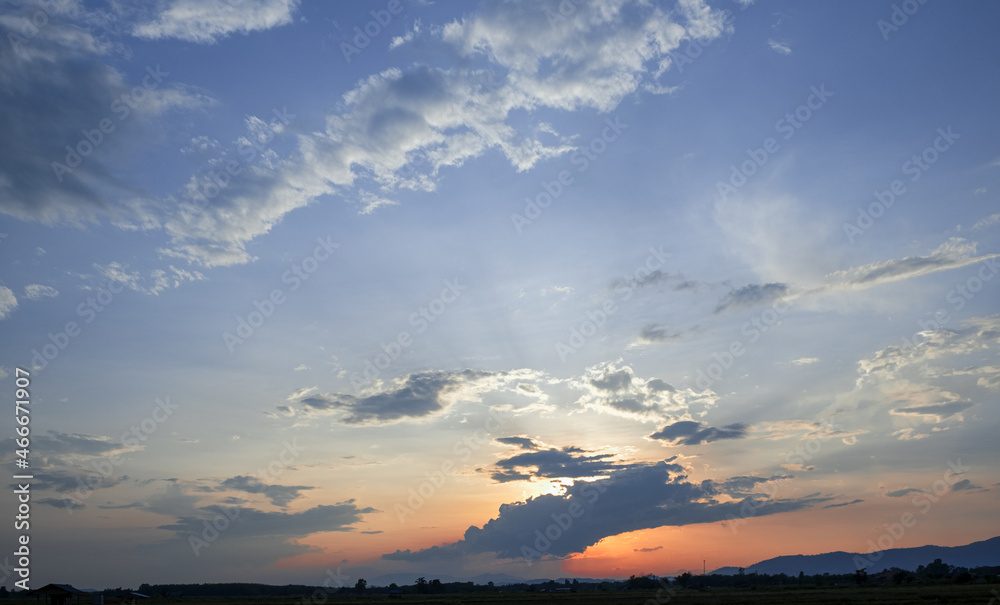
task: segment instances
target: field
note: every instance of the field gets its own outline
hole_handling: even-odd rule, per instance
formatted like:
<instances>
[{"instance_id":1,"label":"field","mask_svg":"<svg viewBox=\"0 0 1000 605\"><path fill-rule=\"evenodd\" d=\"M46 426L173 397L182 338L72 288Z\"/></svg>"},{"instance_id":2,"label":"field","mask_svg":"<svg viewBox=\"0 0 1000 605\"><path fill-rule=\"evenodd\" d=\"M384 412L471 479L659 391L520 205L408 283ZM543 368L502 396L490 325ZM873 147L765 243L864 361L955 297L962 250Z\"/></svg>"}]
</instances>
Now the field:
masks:
<instances>
[{"instance_id":1,"label":"field","mask_svg":"<svg viewBox=\"0 0 1000 605\"><path fill-rule=\"evenodd\" d=\"M346 597L317 595L318 599L280 597L276 598L256 597L217 597L153 598L140 602L149 605L171 604L202 605L277 605L370 604L411 603L453 605L498 605L512 603L552 603L610 605L639 605L668 602L672 605L695 605L792 604L831 605L872 603L899 605L930 605L934 604L969 605L1000 605L1000 584L899 587L856 587L790 588L679 590L671 597L663 593L657 598L656 591L552 593L531 592L478 594L406 595L401 598L391 598L387 595L370 595ZM35 599L8 599L10 605L36 603Z\"/></svg>"}]
</instances>

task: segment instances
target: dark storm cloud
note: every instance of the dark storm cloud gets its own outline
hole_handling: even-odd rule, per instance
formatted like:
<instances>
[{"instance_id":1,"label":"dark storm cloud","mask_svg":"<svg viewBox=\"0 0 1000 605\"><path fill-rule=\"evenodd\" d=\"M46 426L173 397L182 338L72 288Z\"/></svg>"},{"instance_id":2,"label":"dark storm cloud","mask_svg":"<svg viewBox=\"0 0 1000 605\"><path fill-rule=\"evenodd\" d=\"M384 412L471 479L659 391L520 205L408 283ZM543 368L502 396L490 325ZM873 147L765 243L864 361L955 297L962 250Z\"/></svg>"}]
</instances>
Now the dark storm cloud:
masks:
<instances>
[{"instance_id":1,"label":"dark storm cloud","mask_svg":"<svg viewBox=\"0 0 1000 605\"><path fill-rule=\"evenodd\" d=\"M222 515L233 519L224 533L227 539L249 538L267 536L279 536L285 538L300 537L319 532L340 531L354 531L354 525L361 521L363 515L377 511L372 507L360 508L351 500L332 505L322 505L297 513L275 512L267 512L245 507L229 509L211 506L199 508L196 515L179 517L175 523L159 526L158 529L172 531L185 538L190 535L201 536L204 530L206 519L210 522Z\"/></svg>"},{"instance_id":2,"label":"dark storm cloud","mask_svg":"<svg viewBox=\"0 0 1000 605\"><path fill-rule=\"evenodd\" d=\"M982 486L977 485L973 483L968 479L964 479L955 483L952 487L952 491L980 490L983 489Z\"/></svg>"},{"instance_id":3,"label":"dark storm cloud","mask_svg":"<svg viewBox=\"0 0 1000 605\"><path fill-rule=\"evenodd\" d=\"M571 446L558 449L554 448L517 454L496 463L497 470L492 473L492 478L499 483L534 478L567 478L572 479L605 475L615 470L626 467L613 461L615 454L589 453L579 448Z\"/></svg>"},{"instance_id":4,"label":"dark storm cloud","mask_svg":"<svg viewBox=\"0 0 1000 605\"><path fill-rule=\"evenodd\" d=\"M740 423L731 424L720 428L707 426L699 422L693 421L681 421L665 426L659 431L649 436L649 438L667 441L673 445L697 445L725 439L738 439L746 436L747 425Z\"/></svg>"},{"instance_id":5,"label":"dark storm cloud","mask_svg":"<svg viewBox=\"0 0 1000 605\"><path fill-rule=\"evenodd\" d=\"M732 307L752 306L764 303L768 303L786 294L788 290L787 284L781 283L768 283L763 285L751 284L732 291L720 300L715 309L714 313L720 313L725 310Z\"/></svg>"},{"instance_id":6,"label":"dark storm cloud","mask_svg":"<svg viewBox=\"0 0 1000 605\"><path fill-rule=\"evenodd\" d=\"M514 445L522 449L533 450L538 448L538 446L534 441L529 438L519 437L502 437L494 439L499 443L507 445Z\"/></svg>"},{"instance_id":7,"label":"dark storm cloud","mask_svg":"<svg viewBox=\"0 0 1000 605\"><path fill-rule=\"evenodd\" d=\"M892 491L886 493L886 496L891 497L903 497L912 493L925 493L924 491L916 488L906 488L898 490Z\"/></svg>"},{"instance_id":8,"label":"dark storm cloud","mask_svg":"<svg viewBox=\"0 0 1000 605\"><path fill-rule=\"evenodd\" d=\"M232 477L223 481L217 490L234 490L257 494L262 494L266 497L276 506L285 507L300 496L302 491L314 489L310 486L296 486L274 485L265 484L255 477L245 475Z\"/></svg>"},{"instance_id":9,"label":"dark storm cloud","mask_svg":"<svg viewBox=\"0 0 1000 605\"><path fill-rule=\"evenodd\" d=\"M429 416L443 410L447 404L440 399L442 395L466 382L491 376L491 373L465 370L458 373L432 371L412 374L394 388L375 394L360 397L345 393L317 394L302 397L297 400L306 414L341 413L343 422L350 424L380 424Z\"/></svg>"},{"instance_id":10,"label":"dark storm cloud","mask_svg":"<svg viewBox=\"0 0 1000 605\"><path fill-rule=\"evenodd\" d=\"M386 560L420 561L451 558L489 552L502 558L535 557L544 553L559 557L581 552L604 538L627 532L660 527L715 522L738 516L745 501L719 502L713 498L711 486L697 485L687 482L681 466L662 462L617 470L609 478L588 482L577 482L561 495L546 494L500 507L499 515L481 527L469 527L460 541L417 551L404 550L382 555ZM758 515L767 515L804 509L830 499L810 496L802 499L767 500L753 503ZM548 539L548 545L538 539L554 524L559 531L549 531L558 538Z\"/></svg>"},{"instance_id":11,"label":"dark storm cloud","mask_svg":"<svg viewBox=\"0 0 1000 605\"><path fill-rule=\"evenodd\" d=\"M739 476L730 478L720 483L713 482L709 482L712 488L718 493L722 493L735 498L759 497L765 494L754 491L757 485L772 481L792 478L794 476L788 475L778 475L768 478L764 477L746 476Z\"/></svg>"},{"instance_id":12,"label":"dark storm cloud","mask_svg":"<svg viewBox=\"0 0 1000 605\"><path fill-rule=\"evenodd\" d=\"M61 470L34 472L33 489L42 490L51 490L61 493L81 492L83 494L89 494L91 490L112 487L128 479L128 476L103 476L95 471L87 472L73 472Z\"/></svg>"},{"instance_id":13,"label":"dark storm cloud","mask_svg":"<svg viewBox=\"0 0 1000 605\"><path fill-rule=\"evenodd\" d=\"M100 436L71 433L64 433L50 430L46 434L32 437L32 444L38 453L43 453L46 458L58 459L69 456L85 456L92 457L103 456L122 449L123 445ZM17 449L13 438L1 442L5 452L11 452Z\"/></svg>"},{"instance_id":14,"label":"dark storm cloud","mask_svg":"<svg viewBox=\"0 0 1000 605\"><path fill-rule=\"evenodd\" d=\"M84 504L69 498L64 499L52 498L42 498L35 501L39 503L49 505L56 508L77 510L85 508Z\"/></svg>"}]
</instances>

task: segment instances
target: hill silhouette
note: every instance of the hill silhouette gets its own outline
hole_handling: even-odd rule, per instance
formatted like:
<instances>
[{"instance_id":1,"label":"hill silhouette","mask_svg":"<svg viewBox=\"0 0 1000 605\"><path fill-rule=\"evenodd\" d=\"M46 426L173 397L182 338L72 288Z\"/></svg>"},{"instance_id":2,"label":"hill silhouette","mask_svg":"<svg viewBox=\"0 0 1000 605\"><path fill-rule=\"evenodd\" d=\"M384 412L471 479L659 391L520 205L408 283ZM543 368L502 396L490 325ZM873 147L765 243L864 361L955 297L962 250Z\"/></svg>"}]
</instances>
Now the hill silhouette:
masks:
<instances>
[{"instance_id":1,"label":"hill silhouette","mask_svg":"<svg viewBox=\"0 0 1000 605\"><path fill-rule=\"evenodd\" d=\"M814 555L785 555L765 560L746 567L743 573L774 574L784 573L792 576L802 571L807 575L852 573L862 568L870 572L894 567L914 572L919 566L939 558L951 565L961 567L1000 566L1000 536L961 546L947 547L930 545L918 547L890 549L875 553L855 553L839 551ZM730 575L738 573L738 567L723 567L709 573Z\"/></svg>"}]
</instances>

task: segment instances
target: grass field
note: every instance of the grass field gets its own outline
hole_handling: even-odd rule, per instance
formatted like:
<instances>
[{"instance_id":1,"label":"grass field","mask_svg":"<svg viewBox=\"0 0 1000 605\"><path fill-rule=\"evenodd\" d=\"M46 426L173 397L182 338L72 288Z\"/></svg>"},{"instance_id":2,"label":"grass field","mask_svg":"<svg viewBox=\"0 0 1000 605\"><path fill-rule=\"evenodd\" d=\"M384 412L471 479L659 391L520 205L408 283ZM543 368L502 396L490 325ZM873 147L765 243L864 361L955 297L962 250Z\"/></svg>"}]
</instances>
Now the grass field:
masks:
<instances>
[{"instance_id":1,"label":"grass field","mask_svg":"<svg viewBox=\"0 0 1000 605\"><path fill-rule=\"evenodd\" d=\"M803 604L830 605L871 603L899 605L930 605L934 604L969 605L1000 605L1000 584L898 587L787 588L679 590L671 597L663 592L658 599L654 590L623 592L530 593L457 594L445 595L406 595L401 598L390 598L386 595L372 595L345 597L332 596L309 599L282 597L216 597L152 598L142 603L153 605L172 603L194 605L296 605L412 603L451 605L496 605L512 603L545 603L628 605L663 603L679 605ZM32 599L8 599L10 605L27 605L42 602Z\"/></svg>"}]
</instances>

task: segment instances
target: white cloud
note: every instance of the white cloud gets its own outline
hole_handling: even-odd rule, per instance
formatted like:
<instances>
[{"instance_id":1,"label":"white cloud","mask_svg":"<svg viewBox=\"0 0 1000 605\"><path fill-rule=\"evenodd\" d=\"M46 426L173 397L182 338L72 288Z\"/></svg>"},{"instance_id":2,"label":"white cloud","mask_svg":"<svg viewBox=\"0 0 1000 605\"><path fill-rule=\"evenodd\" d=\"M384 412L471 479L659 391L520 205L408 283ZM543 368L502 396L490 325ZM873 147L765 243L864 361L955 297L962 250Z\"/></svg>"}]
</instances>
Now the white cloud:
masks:
<instances>
[{"instance_id":1,"label":"white cloud","mask_svg":"<svg viewBox=\"0 0 1000 605\"><path fill-rule=\"evenodd\" d=\"M107 35L91 31L91 24L101 19L73 3L44 3L48 20L26 44L6 44L0 47L0 72L5 80L0 92L0 130L9 144L0 147L0 212L26 221L35 220L47 225L62 224L82 225L96 222L101 215L127 220L130 211L109 200L134 194L135 189L114 171L109 159L148 141L148 136L168 111L210 105L208 98L184 89L170 71L151 66L157 86L144 92L141 100L131 97L135 83L112 65L119 62L123 48L107 41ZM82 138L81 127L91 128L105 119L113 121L115 130L102 139L100 145L74 168L67 160L66 145L75 146ZM42 10L38 3L27 2L0 19L0 37L6 39ZM67 163L66 171L54 171L53 162ZM116 103L127 109L129 113L115 112ZM53 103L51 99L72 99L71 103ZM152 75L140 72L138 80ZM129 107L120 100L126 94Z\"/></svg>"},{"instance_id":2,"label":"white cloud","mask_svg":"<svg viewBox=\"0 0 1000 605\"><path fill-rule=\"evenodd\" d=\"M421 32L421 21L417 19L410 30L402 36L396 36L391 40L388 48L391 50L410 42Z\"/></svg>"},{"instance_id":3,"label":"white cloud","mask_svg":"<svg viewBox=\"0 0 1000 605\"><path fill-rule=\"evenodd\" d=\"M361 201L362 207L358 212L363 215L371 214L377 209L384 206L390 206L399 205L398 202L384 198L370 192L361 192Z\"/></svg>"},{"instance_id":4,"label":"white cloud","mask_svg":"<svg viewBox=\"0 0 1000 605\"><path fill-rule=\"evenodd\" d=\"M190 143L181 149L181 153L186 155L200 153L206 153L210 151L218 150L220 147L219 141L212 139L204 135L191 138Z\"/></svg>"},{"instance_id":5,"label":"white cloud","mask_svg":"<svg viewBox=\"0 0 1000 605\"><path fill-rule=\"evenodd\" d=\"M53 287L39 284L30 284L25 286L25 297L32 301L36 301L45 298L52 298L57 297L59 293L57 289Z\"/></svg>"},{"instance_id":6,"label":"white cloud","mask_svg":"<svg viewBox=\"0 0 1000 605\"><path fill-rule=\"evenodd\" d=\"M115 261L105 265L94 263L93 265L99 275L108 280L117 282L134 291L145 294L158 295L166 289L174 288L187 281L200 281L206 279L204 275L197 271L189 271L169 265L168 270L160 269L151 270L147 278L143 278L139 271L129 271L127 266Z\"/></svg>"},{"instance_id":7,"label":"white cloud","mask_svg":"<svg viewBox=\"0 0 1000 605\"><path fill-rule=\"evenodd\" d=\"M570 111L588 108L606 112L654 80L670 63L669 54L688 38L711 39L728 31L721 11L712 10L698 0L683 0L676 16L639 2L623 1L578 8L563 22L550 24L546 10L558 7L523 1L518 10L494 9L427 34L472 61L486 59L490 69L466 67L444 69L426 65L387 69L364 79L343 97L343 111L327 116L326 130L298 136L298 149L283 160L274 159L271 171L250 165L208 204L196 204L204 176L192 177L178 198L178 211L163 222L171 241L160 253L210 267L250 262L245 244L268 231L288 213L326 194L342 194L361 201L363 214L392 203L385 193L400 189L433 191L442 168L458 166L490 150L499 150L517 171L529 170L539 162L574 150L572 142L541 123L519 130L507 122L511 113L549 108ZM505 72L499 79L493 69Z\"/></svg>"},{"instance_id":8,"label":"white cloud","mask_svg":"<svg viewBox=\"0 0 1000 605\"><path fill-rule=\"evenodd\" d=\"M660 379L643 379L635 375L631 367L622 363L620 359L615 362L605 362L587 368L583 376L569 381L569 385L584 392L576 403L584 408L642 422L664 423L690 419L694 416L704 415L705 410L714 406L718 398L711 390L696 392L690 388L678 389Z\"/></svg>"},{"instance_id":9,"label":"white cloud","mask_svg":"<svg viewBox=\"0 0 1000 605\"><path fill-rule=\"evenodd\" d=\"M18 302L14 294L10 289L0 285L0 320L5 319L17 308Z\"/></svg>"},{"instance_id":10,"label":"white cloud","mask_svg":"<svg viewBox=\"0 0 1000 605\"><path fill-rule=\"evenodd\" d=\"M774 40L775 39L768 39L767 43L770 49L780 54L787 55L792 54L792 49L787 43Z\"/></svg>"},{"instance_id":11,"label":"white cloud","mask_svg":"<svg viewBox=\"0 0 1000 605\"><path fill-rule=\"evenodd\" d=\"M1000 257L1000 253L976 257L976 243L953 237L926 256L907 257L863 265L832 273L826 277L831 284L827 288L855 290L865 289L878 285L906 280L940 271L963 267L982 261Z\"/></svg>"},{"instance_id":12,"label":"white cloud","mask_svg":"<svg viewBox=\"0 0 1000 605\"><path fill-rule=\"evenodd\" d=\"M959 369L953 358L988 351L1000 344L1000 316L970 318L964 321L958 329L952 330L943 328L922 331L914 335L913 344L895 345L883 348L869 358L858 362L859 377L858 383L887 381L899 377L909 368L919 368L920 376L931 377L974 374L972 368ZM995 367L988 364L987 368Z\"/></svg>"},{"instance_id":13,"label":"white cloud","mask_svg":"<svg viewBox=\"0 0 1000 605\"><path fill-rule=\"evenodd\" d=\"M870 410L888 407L894 435L901 440L917 439L962 423L967 419L966 410L975 407L977 400L969 395L978 388L990 390L1000 379L1000 367L993 364L996 349L1000 342L1000 316L969 318L953 329L926 330L914 335L914 344L884 347L871 357L858 362L859 375L853 397L859 401L879 403ZM868 420L876 424L881 416L877 414ZM858 411L869 406L859 404Z\"/></svg>"},{"instance_id":14,"label":"white cloud","mask_svg":"<svg viewBox=\"0 0 1000 605\"><path fill-rule=\"evenodd\" d=\"M984 228L995 224L1000 223L1000 212L987 217L983 218L973 225L972 229L976 230Z\"/></svg>"},{"instance_id":15,"label":"white cloud","mask_svg":"<svg viewBox=\"0 0 1000 605\"><path fill-rule=\"evenodd\" d=\"M341 111L328 116L325 130L297 136L295 150L282 159L268 149L261 165L246 166L210 203L204 203L205 174L193 175L177 194L161 200L128 200L115 205L82 173L53 196L50 174L44 170L11 170L12 190L0 185L0 212L53 224L96 222L100 214L112 215L114 225L131 230L164 229L170 241L159 253L209 267L246 263L253 260L245 246L277 225L286 214L331 193L360 200L362 214L392 203L389 193L401 189L433 191L442 168L458 166L490 150L499 150L517 172L528 170L539 162L574 150L574 142L541 122L515 127L509 118L513 112L532 114L540 109L611 111L627 96L643 90L666 91L656 80L670 64L670 53L687 39L709 40L729 31L722 11L711 9L700 0L681 0L672 12L635 0L621 0L611 3L576 4L564 21L550 23L549 16L559 3L520 2L517 11L488 5L483 13L427 31L416 25L406 36L429 38L427 44L442 44L463 57L462 67L440 68L423 64L389 69L366 78L344 96ZM89 64L90 73L68 72L84 56L111 52L98 38L76 28L51 25L44 30L51 39L69 33L86 38L70 46L52 41L46 50L60 58L56 71L19 60L17 72L46 98L66 96L50 83L86 78L89 85L72 87L93 92L93 103L74 103L78 115L56 117L52 120L21 120L17 111L7 111L14 140L46 142L32 157L59 157L71 125L96 122L107 109L105 101L130 88L120 73L103 64ZM158 13L133 28L136 36L212 43L233 33L247 33L290 23L298 3L292 0L230 0L206 3L194 0L169 0ZM164 86L146 96L146 114L156 116L171 108L191 108L211 101ZM68 125L53 132L21 132L20 123ZM212 139L195 138L188 150L211 149ZM267 132L269 137L286 135L281 124ZM46 36L40 34L31 45L38 53ZM109 179L105 187L121 186ZM117 141L129 138L116 131Z\"/></svg>"},{"instance_id":16,"label":"white cloud","mask_svg":"<svg viewBox=\"0 0 1000 605\"><path fill-rule=\"evenodd\" d=\"M138 37L151 39L174 38L196 43L211 44L234 33L247 34L289 24L298 5L298 0L172 0L167 7L152 20L135 26L132 33Z\"/></svg>"},{"instance_id":17,"label":"white cloud","mask_svg":"<svg viewBox=\"0 0 1000 605\"><path fill-rule=\"evenodd\" d=\"M821 359L814 357L803 357L791 361L792 364L798 366L808 365L819 362Z\"/></svg>"}]
</instances>

